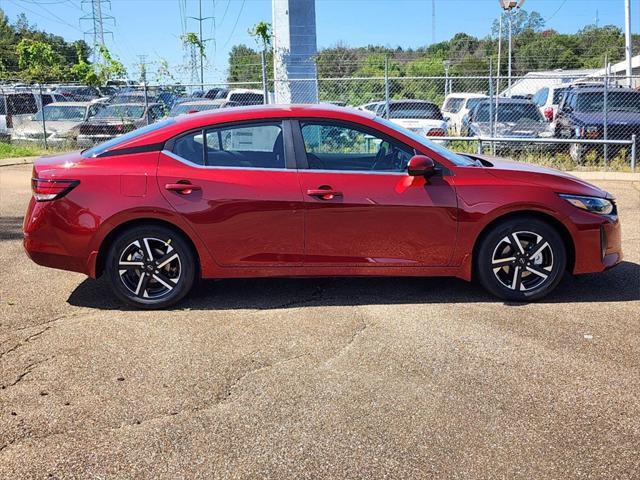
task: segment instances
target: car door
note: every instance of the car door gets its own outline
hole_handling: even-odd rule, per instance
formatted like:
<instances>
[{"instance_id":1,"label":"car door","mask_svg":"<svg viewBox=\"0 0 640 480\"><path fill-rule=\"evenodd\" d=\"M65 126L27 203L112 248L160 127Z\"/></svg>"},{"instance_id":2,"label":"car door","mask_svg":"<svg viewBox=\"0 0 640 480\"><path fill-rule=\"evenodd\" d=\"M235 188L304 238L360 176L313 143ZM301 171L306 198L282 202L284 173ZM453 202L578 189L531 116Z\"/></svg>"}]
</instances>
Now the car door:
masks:
<instances>
[{"instance_id":1,"label":"car door","mask_svg":"<svg viewBox=\"0 0 640 480\"><path fill-rule=\"evenodd\" d=\"M290 266L301 265L304 251L304 222L303 201L290 143L285 139L290 138L288 122L271 121L261 123L249 122L194 130L169 141L160 155L157 177L160 189L171 204L191 225L208 247L216 262L224 266Z\"/></svg>"},{"instance_id":2,"label":"car door","mask_svg":"<svg viewBox=\"0 0 640 480\"><path fill-rule=\"evenodd\" d=\"M427 179L407 176L406 166L413 153L413 149L378 131L357 124L338 121L301 120L293 123L301 189L305 197L305 266L340 265L369 266L447 266L455 248L457 228L457 197L449 177L440 175Z\"/></svg>"}]
</instances>

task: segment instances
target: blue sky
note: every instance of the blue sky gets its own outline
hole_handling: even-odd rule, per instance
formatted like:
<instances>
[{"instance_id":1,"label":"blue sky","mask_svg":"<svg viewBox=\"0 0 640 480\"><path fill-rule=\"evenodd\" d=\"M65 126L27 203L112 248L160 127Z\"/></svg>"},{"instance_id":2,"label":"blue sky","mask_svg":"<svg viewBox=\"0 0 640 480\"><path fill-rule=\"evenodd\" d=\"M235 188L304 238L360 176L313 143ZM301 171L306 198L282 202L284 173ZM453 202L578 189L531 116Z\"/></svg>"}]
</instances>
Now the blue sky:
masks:
<instances>
[{"instance_id":1,"label":"blue sky","mask_svg":"<svg viewBox=\"0 0 640 480\"><path fill-rule=\"evenodd\" d=\"M390 46L417 47L430 44L432 35L431 0L316 0L317 33L318 47L332 46L341 41L352 46L375 44ZM113 31L113 37L107 36L107 44L133 74L136 70L137 55L146 54L151 63L149 70L155 69L153 63L165 58L178 77L186 78L177 71L177 67L185 62L179 38L183 31L180 3L186 3L187 16L198 16L198 0L112 0L110 13L115 19L115 25L109 23L106 29ZM209 64L205 81L224 80L228 51L234 44L243 43L255 47L254 41L246 31L259 20L271 21L271 0L203 0L203 16L215 16L215 28L211 19L204 23L204 36L215 38L208 45ZM547 20L547 26L564 33L575 32L585 25L594 23L597 11L600 25L612 24L623 27L624 19L623 0L526 0L525 9L529 11L536 10ZM0 0L0 7L13 20L21 11L40 28L62 36L69 40L83 38L83 30L89 29L89 23L78 21L89 5L81 5L81 0ZM461 31L481 37L490 33L492 20L498 17L499 10L497 0L436 0L436 39L442 41ZM632 32L640 33L640 0L632 0ZM187 31L197 31L197 22L187 19Z\"/></svg>"}]
</instances>

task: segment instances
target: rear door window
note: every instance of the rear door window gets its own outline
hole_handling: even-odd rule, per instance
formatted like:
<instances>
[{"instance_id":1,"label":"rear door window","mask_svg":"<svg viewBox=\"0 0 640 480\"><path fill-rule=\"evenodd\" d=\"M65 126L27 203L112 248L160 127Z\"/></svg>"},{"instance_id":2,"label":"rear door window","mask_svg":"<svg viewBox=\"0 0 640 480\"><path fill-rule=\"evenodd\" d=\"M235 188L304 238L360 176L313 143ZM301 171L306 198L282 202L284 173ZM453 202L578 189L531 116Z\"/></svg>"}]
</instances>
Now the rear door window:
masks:
<instances>
[{"instance_id":1,"label":"rear door window","mask_svg":"<svg viewBox=\"0 0 640 480\"><path fill-rule=\"evenodd\" d=\"M283 132L280 122L272 123L265 123L207 129L205 142L206 150L206 162L207 166L254 168L286 168L284 149Z\"/></svg>"},{"instance_id":2,"label":"rear door window","mask_svg":"<svg viewBox=\"0 0 640 480\"><path fill-rule=\"evenodd\" d=\"M9 113L13 115L18 115L36 113L38 110L35 95L28 93L16 94L7 95L7 105Z\"/></svg>"}]
</instances>

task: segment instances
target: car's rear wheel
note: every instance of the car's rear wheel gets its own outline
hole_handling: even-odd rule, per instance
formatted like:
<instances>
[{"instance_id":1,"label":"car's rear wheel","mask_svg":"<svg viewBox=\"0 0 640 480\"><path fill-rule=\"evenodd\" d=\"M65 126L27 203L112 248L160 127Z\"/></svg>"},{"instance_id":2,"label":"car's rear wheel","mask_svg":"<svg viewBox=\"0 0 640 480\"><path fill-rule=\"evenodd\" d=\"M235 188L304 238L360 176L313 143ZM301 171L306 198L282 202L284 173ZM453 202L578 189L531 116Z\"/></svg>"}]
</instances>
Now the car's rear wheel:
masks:
<instances>
[{"instance_id":1,"label":"car's rear wheel","mask_svg":"<svg viewBox=\"0 0 640 480\"><path fill-rule=\"evenodd\" d=\"M549 224L534 218L523 217L506 221L495 226L484 236L477 250L476 271L481 284L491 293L507 301L531 301L539 299L550 293L559 284L566 267L566 249L559 233Z\"/></svg>"},{"instance_id":2,"label":"car's rear wheel","mask_svg":"<svg viewBox=\"0 0 640 480\"><path fill-rule=\"evenodd\" d=\"M148 225L131 228L120 234L112 244L107 257L106 270L112 289L117 297L128 304L147 309L164 308L181 300L189 291L194 283L196 268L194 254L191 247L179 233L163 226Z\"/></svg>"}]
</instances>

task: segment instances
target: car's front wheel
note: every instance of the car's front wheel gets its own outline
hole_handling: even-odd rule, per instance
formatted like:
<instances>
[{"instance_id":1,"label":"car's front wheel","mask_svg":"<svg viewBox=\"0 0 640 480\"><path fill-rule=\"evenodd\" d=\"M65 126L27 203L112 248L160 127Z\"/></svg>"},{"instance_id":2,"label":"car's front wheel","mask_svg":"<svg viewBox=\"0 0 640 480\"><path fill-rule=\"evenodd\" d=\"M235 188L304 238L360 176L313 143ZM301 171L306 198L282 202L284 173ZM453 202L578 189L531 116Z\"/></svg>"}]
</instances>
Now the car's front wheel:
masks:
<instances>
[{"instance_id":1,"label":"car's front wheel","mask_svg":"<svg viewBox=\"0 0 640 480\"><path fill-rule=\"evenodd\" d=\"M105 267L112 288L116 296L123 301L138 307L150 309L167 307L181 300L189 291L194 283L196 272L196 263L192 249L183 236L171 229L156 225L144 225L129 229L121 233L111 244Z\"/></svg>"},{"instance_id":2,"label":"car's front wheel","mask_svg":"<svg viewBox=\"0 0 640 480\"><path fill-rule=\"evenodd\" d=\"M557 230L547 223L535 218L523 217L506 221L495 226L483 237L476 252L476 271L481 284L491 293L507 301L531 301L539 299L550 293L559 284L566 267L566 249L563 241Z\"/></svg>"}]
</instances>

